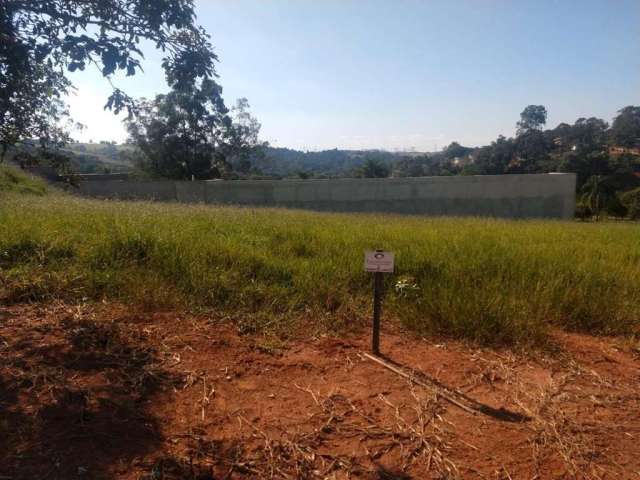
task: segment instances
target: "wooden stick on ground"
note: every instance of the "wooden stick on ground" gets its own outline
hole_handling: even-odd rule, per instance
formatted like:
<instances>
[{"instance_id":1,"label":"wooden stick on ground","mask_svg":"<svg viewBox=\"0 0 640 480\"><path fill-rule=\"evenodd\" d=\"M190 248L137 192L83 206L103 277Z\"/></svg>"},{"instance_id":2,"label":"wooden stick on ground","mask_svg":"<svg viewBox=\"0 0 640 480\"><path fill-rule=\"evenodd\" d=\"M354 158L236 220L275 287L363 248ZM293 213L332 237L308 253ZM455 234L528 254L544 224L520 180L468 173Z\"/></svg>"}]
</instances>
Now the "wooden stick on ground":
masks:
<instances>
[{"instance_id":1,"label":"wooden stick on ground","mask_svg":"<svg viewBox=\"0 0 640 480\"><path fill-rule=\"evenodd\" d=\"M410 375L398 368L388 363L377 357L363 351L364 356L388 369L393 372L403 377L408 379L414 383L421 386L435 391L437 395L454 405L476 416L478 412L448 395L441 390L420 380Z\"/></svg>"}]
</instances>

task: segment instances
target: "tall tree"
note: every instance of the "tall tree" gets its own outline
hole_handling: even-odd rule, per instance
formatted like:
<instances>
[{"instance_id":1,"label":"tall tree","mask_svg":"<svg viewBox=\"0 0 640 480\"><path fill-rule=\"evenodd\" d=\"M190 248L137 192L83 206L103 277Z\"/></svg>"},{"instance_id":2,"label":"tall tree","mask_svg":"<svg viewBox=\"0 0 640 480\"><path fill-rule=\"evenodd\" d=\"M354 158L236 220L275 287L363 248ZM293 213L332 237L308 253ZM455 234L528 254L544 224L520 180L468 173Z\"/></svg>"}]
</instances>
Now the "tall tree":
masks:
<instances>
[{"instance_id":1,"label":"tall tree","mask_svg":"<svg viewBox=\"0 0 640 480\"><path fill-rule=\"evenodd\" d=\"M234 160L237 168L262 146L258 138L260 124L249 113L247 100L242 98L231 114L222 101L222 89L213 79L205 79L198 85L193 85L188 88L174 89L166 95L159 95L152 101L142 100L139 105L138 114L126 121L131 143L137 147L135 161L140 169L154 176L177 179L201 179L218 178L230 171Z\"/></svg>"},{"instance_id":2,"label":"tall tree","mask_svg":"<svg viewBox=\"0 0 640 480\"><path fill-rule=\"evenodd\" d=\"M0 4L0 146L4 153L9 146L26 139L38 138L44 148L49 145L59 119L67 115L62 99L72 86L65 73L96 66L105 78L119 71L134 76L141 68L142 53L139 47L142 40L149 40L164 52L163 64L168 85L179 89L200 79L209 79L215 76L214 64L216 60L207 35L195 22L193 0L3 0ZM115 88L106 101L106 107L118 112L125 109L133 113L134 103L122 90Z\"/></svg>"},{"instance_id":3,"label":"tall tree","mask_svg":"<svg viewBox=\"0 0 640 480\"><path fill-rule=\"evenodd\" d=\"M541 130L546 123L547 117L547 109L542 105L529 105L520 113L520 121L517 122L517 135L519 136L534 130Z\"/></svg>"},{"instance_id":4,"label":"tall tree","mask_svg":"<svg viewBox=\"0 0 640 480\"><path fill-rule=\"evenodd\" d=\"M626 147L640 147L640 106L627 106L620 110L614 120L610 132L611 140L614 145Z\"/></svg>"},{"instance_id":5,"label":"tall tree","mask_svg":"<svg viewBox=\"0 0 640 480\"><path fill-rule=\"evenodd\" d=\"M600 216L601 212L607 208L608 204L616 200L615 189L608 183L607 178L599 175L592 175L589 179L583 186L581 190L583 196L583 200L590 209L596 216L597 220Z\"/></svg>"},{"instance_id":6,"label":"tall tree","mask_svg":"<svg viewBox=\"0 0 640 480\"><path fill-rule=\"evenodd\" d=\"M232 120L231 125L227 133L226 142L221 145L222 153L226 159L226 163L232 167L235 171L246 174L249 173L255 161L263 159L265 155L265 150L269 143L260 140L259 135L261 128L261 124L250 112L250 104L246 98L240 98L230 110L229 114Z\"/></svg>"}]
</instances>

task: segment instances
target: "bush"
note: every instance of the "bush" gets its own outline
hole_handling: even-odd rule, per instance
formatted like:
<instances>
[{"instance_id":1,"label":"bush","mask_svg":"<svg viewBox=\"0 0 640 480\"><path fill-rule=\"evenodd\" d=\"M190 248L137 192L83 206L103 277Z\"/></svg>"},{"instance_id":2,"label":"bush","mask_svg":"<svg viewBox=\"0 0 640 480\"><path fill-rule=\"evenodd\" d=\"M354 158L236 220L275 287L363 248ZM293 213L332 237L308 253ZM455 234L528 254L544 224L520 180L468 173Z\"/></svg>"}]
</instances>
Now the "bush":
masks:
<instances>
[{"instance_id":1,"label":"bush","mask_svg":"<svg viewBox=\"0 0 640 480\"><path fill-rule=\"evenodd\" d=\"M593 212L589 206L583 201L579 201L576 206L575 217L582 220L586 220L592 217L593 216Z\"/></svg>"},{"instance_id":2,"label":"bush","mask_svg":"<svg viewBox=\"0 0 640 480\"><path fill-rule=\"evenodd\" d=\"M636 188L620 195L620 200L627 210L627 216L631 219L636 220L640 219L640 188Z\"/></svg>"},{"instance_id":3,"label":"bush","mask_svg":"<svg viewBox=\"0 0 640 480\"><path fill-rule=\"evenodd\" d=\"M615 195L608 199L605 204L604 208L604 212L611 217L623 218L628 215L628 208L622 203L617 195Z\"/></svg>"}]
</instances>

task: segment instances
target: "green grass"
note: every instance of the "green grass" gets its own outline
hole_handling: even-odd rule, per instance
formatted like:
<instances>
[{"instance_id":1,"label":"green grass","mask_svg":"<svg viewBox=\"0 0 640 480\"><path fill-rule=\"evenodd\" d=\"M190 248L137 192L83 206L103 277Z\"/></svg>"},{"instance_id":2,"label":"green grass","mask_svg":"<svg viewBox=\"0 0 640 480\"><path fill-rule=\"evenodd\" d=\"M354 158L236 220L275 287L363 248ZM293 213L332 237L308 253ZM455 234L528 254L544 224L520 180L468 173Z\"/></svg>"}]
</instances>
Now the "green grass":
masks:
<instances>
[{"instance_id":1,"label":"green grass","mask_svg":"<svg viewBox=\"0 0 640 480\"><path fill-rule=\"evenodd\" d=\"M528 344L544 342L550 327L606 334L636 334L640 323L640 226L632 223L595 223L406 217L387 215L329 214L281 210L97 201L56 194L41 197L11 194L0 196L0 290L5 302L50 299L111 299L162 308L209 309L234 318L244 330L269 329L285 332L301 324L308 330L349 328L363 325L369 319L372 277L363 272L363 249L384 248L396 252L397 273L386 278L385 321L399 321L407 328L422 334L436 333L486 343L511 343Z\"/></svg>"},{"instance_id":2,"label":"green grass","mask_svg":"<svg viewBox=\"0 0 640 480\"><path fill-rule=\"evenodd\" d=\"M47 191L47 184L42 180L25 173L18 169L4 164L0 164L0 193L5 192L12 192L29 194L44 195Z\"/></svg>"}]
</instances>

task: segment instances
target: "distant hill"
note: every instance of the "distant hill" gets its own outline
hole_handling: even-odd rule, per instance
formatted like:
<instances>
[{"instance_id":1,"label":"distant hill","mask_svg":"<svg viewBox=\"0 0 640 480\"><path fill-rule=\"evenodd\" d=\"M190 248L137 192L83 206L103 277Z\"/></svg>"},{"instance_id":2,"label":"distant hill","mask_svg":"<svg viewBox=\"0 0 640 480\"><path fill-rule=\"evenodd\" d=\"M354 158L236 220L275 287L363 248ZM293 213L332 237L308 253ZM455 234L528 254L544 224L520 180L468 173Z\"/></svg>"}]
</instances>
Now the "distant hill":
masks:
<instances>
[{"instance_id":1,"label":"distant hill","mask_svg":"<svg viewBox=\"0 0 640 480\"><path fill-rule=\"evenodd\" d=\"M362 166L367 159L374 159L390 166L393 161L407 154L396 153L380 150L344 150L336 149L313 152L313 151L306 152L287 148L277 148L271 147L266 150L264 158L255 159L253 163L255 168L265 174L287 176L302 174L317 176L345 176Z\"/></svg>"},{"instance_id":2,"label":"distant hill","mask_svg":"<svg viewBox=\"0 0 640 480\"><path fill-rule=\"evenodd\" d=\"M304 151L286 148L268 147L262 156L252 159L252 174L258 175L284 177L293 176L302 176L325 177L348 176L368 159L374 159L390 166L397 160L403 157L413 157L425 155L419 152L391 152L380 150L347 150L335 149L320 151ZM131 153L133 149L132 145L105 142L101 143L70 143L65 150L72 155L71 167L75 173L115 173L128 172L134 169Z\"/></svg>"},{"instance_id":3,"label":"distant hill","mask_svg":"<svg viewBox=\"0 0 640 480\"><path fill-rule=\"evenodd\" d=\"M101 143L69 143L64 150L71 155L71 168L74 173L119 173L128 172L133 169L130 153L133 147L127 144L119 145L107 142Z\"/></svg>"}]
</instances>

